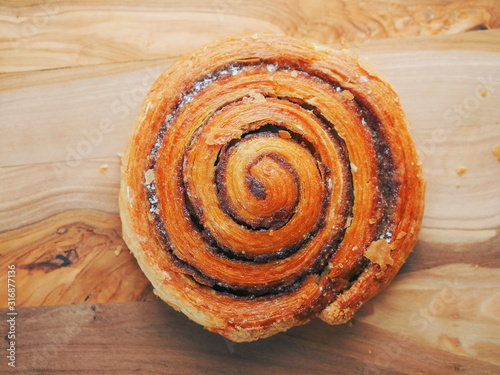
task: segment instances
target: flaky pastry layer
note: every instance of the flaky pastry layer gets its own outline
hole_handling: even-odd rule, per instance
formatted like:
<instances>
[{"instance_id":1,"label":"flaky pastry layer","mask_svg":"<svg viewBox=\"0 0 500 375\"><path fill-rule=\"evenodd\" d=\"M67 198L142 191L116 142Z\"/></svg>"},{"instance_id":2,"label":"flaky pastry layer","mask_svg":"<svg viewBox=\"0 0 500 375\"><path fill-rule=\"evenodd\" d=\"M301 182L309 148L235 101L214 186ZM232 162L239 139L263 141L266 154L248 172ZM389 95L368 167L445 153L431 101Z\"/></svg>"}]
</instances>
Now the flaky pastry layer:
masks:
<instances>
[{"instance_id":1,"label":"flaky pastry layer","mask_svg":"<svg viewBox=\"0 0 500 375\"><path fill-rule=\"evenodd\" d=\"M201 325L234 341L250 341L269 336L318 317L330 324L346 323L365 302L387 286L407 259L416 242L423 214L425 185L418 156L398 97L390 85L365 62L348 54L283 36L256 34L216 41L188 54L175 63L158 78L145 100L135 123L123 157L119 203L125 240L160 298Z\"/></svg>"}]
</instances>

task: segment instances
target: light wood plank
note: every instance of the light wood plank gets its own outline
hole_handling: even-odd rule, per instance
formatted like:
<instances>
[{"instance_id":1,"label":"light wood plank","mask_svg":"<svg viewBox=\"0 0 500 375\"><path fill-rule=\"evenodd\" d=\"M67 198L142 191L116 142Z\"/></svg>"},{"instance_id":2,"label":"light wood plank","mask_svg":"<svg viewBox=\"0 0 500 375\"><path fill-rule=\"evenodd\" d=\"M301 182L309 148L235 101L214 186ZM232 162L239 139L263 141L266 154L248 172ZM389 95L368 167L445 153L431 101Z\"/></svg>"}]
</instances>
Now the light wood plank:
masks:
<instances>
[{"instance_id":1,"label":"light wood plank","mask_svg":"<svg viewBox=\"0 0 500 375\"><path fill-rule=\"evenodd\" d=\"M19 370L48 373L128 374L132 373L151 374L163 373L170 374L190 373L221 374L243 373L248 374L329 374L335 373L350 374L446 374L457 373L492 374L500 371L499 367L483 361L425 346L400 332L394 333L357 321L353 325L329 326L318 320L276 336L255 342L235 344L215 334L208 332L161 302L131 303L24 308L19 309L19 333L17 355L18 368L7 373L15 373Z\"/></svg>"},{"instance_id":2,"label":"light wood plank","mask_svg":"<svg viewBox=\"0 0 500 375\"><path fill-rule=\"evenodd\" d=\"M423 36L458 33L473 30L500 27L500 4L494 0L462 0L458 1L428 0L413 2L402 0L385 1L305 0L250 1L228 0L142 1L139 6L136 1L83 1L43 2L35 3L25 0L9 2L0 6L0 57L0 72L32 70L162 58L180 55L209 41L238 33L261 31L269 31L287 34L301 38L305 37L323 43L333 43L343 39L349 42L391 37Z\"/></svg>"},{"instance_id":3,"label":"light wood plank","mask_svg":"<svg viewBox=\"0 0 500 375\"><path fill-rule=\"evenodd\" d=\"M500 366L500 299L500 274L497 268L491 268L491 264L481 267L471 264L462 264L456 259L453 264L446 265L401 275L389 286L388 290L369 302L356 318L363 322L391 332L396 335L403 332L420 343L455 354L476 358ZM500 235L496 241L495 256L499 256ZM469 249L468 253L473 253L476 258L481 258L481 250L477 251Z\"/></svg>"}]
</instances>

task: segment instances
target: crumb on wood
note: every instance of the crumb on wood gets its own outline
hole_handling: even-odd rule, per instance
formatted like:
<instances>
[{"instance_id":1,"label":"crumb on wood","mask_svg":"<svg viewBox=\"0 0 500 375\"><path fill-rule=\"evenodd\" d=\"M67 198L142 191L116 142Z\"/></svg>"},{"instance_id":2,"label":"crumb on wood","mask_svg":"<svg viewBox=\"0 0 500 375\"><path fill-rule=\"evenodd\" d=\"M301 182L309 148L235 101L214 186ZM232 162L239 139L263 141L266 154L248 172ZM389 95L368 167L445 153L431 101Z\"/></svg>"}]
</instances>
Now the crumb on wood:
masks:
<instances>
[{"instance_id":1,"label":"crumb on wood","mask_svg":"<svg viewBox=\"0 0 500 375\"><path fill-rule=\"evenodd\" d=\"M463 166L457 166L456 169L456 173L460 176L461 176L467 171L467 167Z\"/></svg>"},{"instance_id":2,"label":"crumb on wood","mask_svg":"<svg viewBox=\"0 0 500 375\"><path fill-rule=\"evenodd\" d=\"M121 252L123 247L122 245L118 245L114 253L115 253L116 256L119 256Z\"/></svg>"},{"instance_id":3,"label":"crumb on wood","mask_svg":"<svg viewBox=\"0 0 500 375\"><path fill-rule=\"evenodd\" d=\"M457 182L456 184L456 188L460 188L461 184Z\"/></svg>"},{"instance_id":4,"label":"crumb on wood","mask_svg":"<svg viewBox=\"0 0 500 375\"><path fill-rule=\"evenodd\" d=\"M117 153L117 155L119 158L123 158L124 154L122 153Z\"/></svg>"},{"instance_id":5,"label":"crumb on wood","mask_svg":"<svg viewBox=\"0 0 500 375\"><path fill-rule=\"evenodd\" d=\"M109 166L107 165L109 164L102 164L100 167L100 171L102 174L106 174L107 171Z\"/></svg>"},{"instance_id":6,"label":"crumb on wood","mask_svg":"<svg viewBox=\"0 0 500 375\"><path fill-rule=\"evenodd\" d=\"M344 49L348 49L348 44L347 40L343 37L342 36L340 40L341 48Z\"/></svg>"},{"instance_id":7,"label":"crumb on wood","mask_svg":"<svg viewBox=\"0 0 500 375\"><path fill-rule=\"evenodd\" d=\"M500 145L498 145L493 148L493 153L498 159L499 162L500 160Z\"/></svg>"}]
</instances>

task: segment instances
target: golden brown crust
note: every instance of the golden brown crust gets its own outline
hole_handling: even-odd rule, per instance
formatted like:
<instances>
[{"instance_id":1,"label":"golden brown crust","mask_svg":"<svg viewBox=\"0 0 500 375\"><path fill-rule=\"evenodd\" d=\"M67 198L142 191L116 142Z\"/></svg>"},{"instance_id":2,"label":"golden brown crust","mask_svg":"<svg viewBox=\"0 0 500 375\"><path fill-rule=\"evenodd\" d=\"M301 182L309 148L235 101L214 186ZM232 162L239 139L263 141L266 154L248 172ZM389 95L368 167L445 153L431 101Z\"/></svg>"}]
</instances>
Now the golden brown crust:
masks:
<instances>
[{"instance_id":1,"label":"golden brown crust","mask_svg":"<svg viewBox=\"0 0 500 375\"><path fill-rule=\"evenodd\" d=\"M144 102L123 156L120 204L124 238L160 297L175 308L208 329L235 341L249 341L269 336L319 316L331 325L347 321L363 303L384 288L401 268L416 242L423 213L424 183L419 162L398 97L389 85L367 64L347 54L282 36L258 34L214 42L183 57L159 77Z\"/></svg>"}]
</instances>

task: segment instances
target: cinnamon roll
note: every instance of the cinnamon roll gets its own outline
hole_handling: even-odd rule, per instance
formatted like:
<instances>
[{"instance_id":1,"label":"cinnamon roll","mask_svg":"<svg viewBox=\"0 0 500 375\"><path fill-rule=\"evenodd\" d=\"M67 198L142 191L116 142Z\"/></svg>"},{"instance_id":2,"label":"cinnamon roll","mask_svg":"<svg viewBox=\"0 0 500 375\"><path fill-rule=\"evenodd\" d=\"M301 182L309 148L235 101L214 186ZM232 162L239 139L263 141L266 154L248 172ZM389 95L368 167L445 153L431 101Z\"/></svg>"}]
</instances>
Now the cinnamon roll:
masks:
<instances>
[{"instance_id":1,"label":"cinnamon roll","mask_svg":"<svg viewBox=\"0 0 500 375\"><path fill-rule=\"evenodd\" d=\"M318 317L330 324L346 323L365 302L387 286L401 267L414 247L421 224L425 186L417 153L398 97L389 84L365 62L348 54L283 36L259 34L216 41L188 54L174 64L158 78L142 105L124 153L119 200L124 239L161 298L199 324L234 341L250 341L269 336Z\"/></svg>"}]
</instances>

